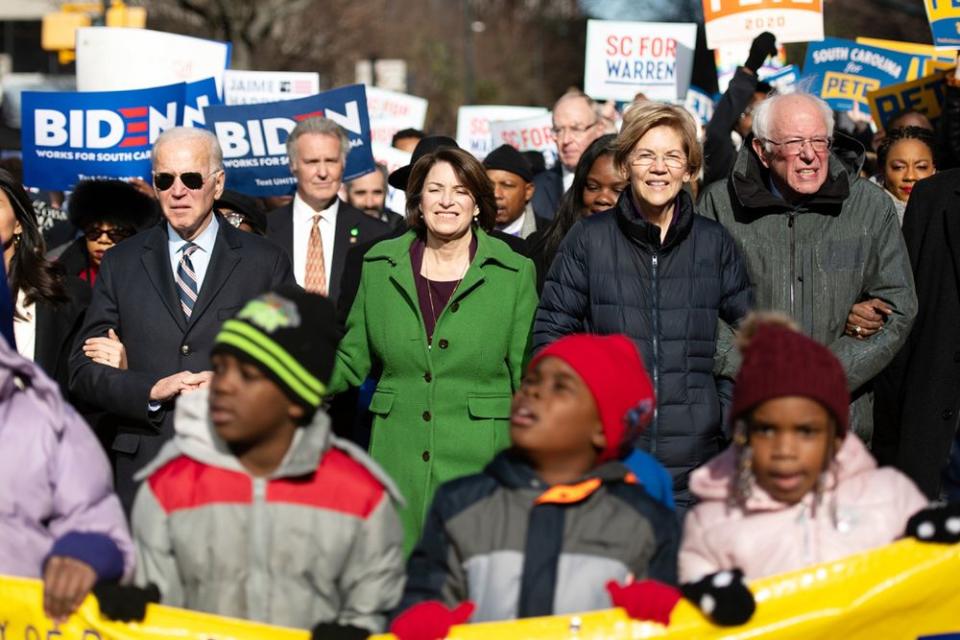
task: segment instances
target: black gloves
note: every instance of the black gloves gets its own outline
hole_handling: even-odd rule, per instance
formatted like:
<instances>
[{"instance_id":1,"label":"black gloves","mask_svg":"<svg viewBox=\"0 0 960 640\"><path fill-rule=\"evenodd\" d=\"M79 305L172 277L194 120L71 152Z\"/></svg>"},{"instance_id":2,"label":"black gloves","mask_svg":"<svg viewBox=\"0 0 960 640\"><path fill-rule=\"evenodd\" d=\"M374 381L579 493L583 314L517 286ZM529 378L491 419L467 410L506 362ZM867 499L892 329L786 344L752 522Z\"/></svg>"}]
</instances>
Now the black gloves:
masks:
<instances>
[{"instance_id":1,"label":"black gloves","mask_svg":"<svg viewBox=\"0 0 960 640\"><path fill-rule=\"evenodd\" d=\"M312 640L366 640L371 634L369 630L349 625L342 625L330 622L323 622L316 625L312 630Z\"/></svg>"},{"instance_id":2,"label":"black gloves","mask_svg":"<svg viewBox=\"0 0 960 640\"><path fill-rule=\"evenodd\" d=\"M161 595L157 586L151 583L146 587L125 586L114 582L105 582L94 585L93 592L99 603L99 607L102 615L109 619L123 622L142 621L146 613L146 608L149 603L159 603Z\"/></svg>"},{"instance_id":3,"label":"black gloves","mask_svg":"<svg viewBox=\"0 0 960 640\"><path fill-rule=\"evenodd\" d=\"M706 576L697 582L681 585L680 589L686 599L696 606L717 625L728 626L744 624L751 618L756 608L755 600L743 580L743 574L740 568L728 571L722 571Z\"/></svg>"},{"instance_id":4,"label":"black gloves","mask_svg":"<svg viewBox=\"0 0 960 640\"><path fill-rule=\"evenodd\" d=\"M960 542L960 503L952 503L944 506L925 508L913 515L908 521L905 534L922 542L933 542L951 544Z\"/></svg>"},{"instance_id":5,"label":"black gloves","mask_svg":"<svg viewBox=\"0 0 960 640\"><path fill-rule=\"evenodd\" d=\"M763 32L753 40L747 61L744 63L744 67L749 68L755 75L767 58L777 54L776 39L774 35L769 32Z\"/></svg>"}]
</instances>

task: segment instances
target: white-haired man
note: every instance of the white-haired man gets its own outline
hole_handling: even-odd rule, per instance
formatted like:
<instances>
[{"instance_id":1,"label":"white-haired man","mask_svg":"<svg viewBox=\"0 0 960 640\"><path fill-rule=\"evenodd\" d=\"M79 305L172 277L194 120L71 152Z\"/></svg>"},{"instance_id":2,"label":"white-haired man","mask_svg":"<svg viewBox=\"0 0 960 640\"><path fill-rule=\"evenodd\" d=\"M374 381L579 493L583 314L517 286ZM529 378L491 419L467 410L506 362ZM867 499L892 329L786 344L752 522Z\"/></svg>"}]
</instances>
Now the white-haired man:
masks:
<instances>
[{"instance_id":1,"label":"white-haired man","mask_svg":"<svg viewBox=\"0 0 960 640\"><path fill-rule=\"evenodd\" d=\"M721 222L733 235L748 264L759 309L784 311L798 322L803 331L832 350L844 366L854 399L851 408L851 425L867 443L872 435L870 381L888 365L905 341L918 306L908 256L892 201L880 188L857 175L865 150L850 138L844 138L844 160L830 149L833 145L833 114L827 103L809 94L794 93L774 96L758 103L753 112L752 139L741 148L729 179L709 186L701 197L700 212ZM866 340L846 328L852 305L867 300L885 320L881 331Z\"/></svg>"},{"instance_id":2,"label":"white-haired man","mask_svg":"<svg viewBox=\"0 0 960 640\"><path fill-rule=\"evenodd\" d=\"M207 385L212 374L208 369L209 352L221 323L250 299L281 284L293 282L290 262L282 250L263 238L237 230L214 214L213 202L223 192L224 180L221 151L215 135L203 129L175 128L163 132L155 142L152 154L153 185L165 218L164 222L120 243L103 258L84 323L71 356L71 389L79 399L110 415L104 422L117 430L100 436L110 441L118 494L129 513L136 490L135 473L155 456L164 442L172 436L172 404L179 394ZM117 367L92 339L106 337L111 329L118 334L125 350L126 363Z\"/></svg>"}]
</instances>

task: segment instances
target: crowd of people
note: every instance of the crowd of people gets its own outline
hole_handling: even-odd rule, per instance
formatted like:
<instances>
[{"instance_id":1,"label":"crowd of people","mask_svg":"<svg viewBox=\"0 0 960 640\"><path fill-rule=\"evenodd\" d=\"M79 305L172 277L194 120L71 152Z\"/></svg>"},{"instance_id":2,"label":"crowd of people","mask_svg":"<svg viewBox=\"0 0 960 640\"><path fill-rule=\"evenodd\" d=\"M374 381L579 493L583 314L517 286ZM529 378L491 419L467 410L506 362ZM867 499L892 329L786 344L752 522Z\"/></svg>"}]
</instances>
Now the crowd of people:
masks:
<instances>
[{"instance_id":1,"label":"crowd of people","mask_svg":"<svg viewBox=\"0 0 960 640\"><path fill-rule=\"evenodd\" d=\"M684 108L637 98L615 128L600 106L579 90L562 95L552 109L558 161L550 170L506 144L479 161L447 136L398 131L394 145L412 153L410 165L342 182L350 142L338 124L319 116L299 121L285 142L297 189L290 198L266 201L228 190L217 136L202 129L168 128L152 146L152 185L108 180L79 182L66 203L75 239L48 248L31 199L15 172L0 168L0 228L6 277L0 355L0 529L0 573L43 578L45 611L57 622L66 619L92 590L105 616L135 621L150 601L310 630L319 638L360 638L389 629L401 639L443 638L452 625L622 606L633 618L666 622L683 596L719 625L745 623L756 607L745 581L847 556L911 536L926 542L960 542L960 367L960 216L956 204L960 88L950 85L938 128L913 111L899 115L879 137L840 129L829 106L813 94L772 92L756 75L776 41L763 33L729 86L704 134ZM405 212L385 208L388 186L405 191Z\"/></svg>"}]
</instances>

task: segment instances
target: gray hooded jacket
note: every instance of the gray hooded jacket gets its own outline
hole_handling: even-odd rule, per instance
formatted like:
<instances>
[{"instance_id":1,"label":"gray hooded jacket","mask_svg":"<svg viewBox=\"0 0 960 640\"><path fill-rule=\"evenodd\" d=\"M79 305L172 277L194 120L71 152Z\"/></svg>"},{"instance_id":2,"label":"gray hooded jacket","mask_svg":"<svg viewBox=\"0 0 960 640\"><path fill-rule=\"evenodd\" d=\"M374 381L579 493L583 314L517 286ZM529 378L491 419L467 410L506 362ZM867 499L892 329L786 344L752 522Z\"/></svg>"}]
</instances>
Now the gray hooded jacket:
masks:
<instances>
[{"instance_id":1,"label":"gray hooded jacket","mask_svg":"<svg viewBox=\"0 0 960 640\"><path fill-rule=\"evenodd\" d=\"M139 475L145 481L138 492L132 518L138 561L137 584L157 583L164 604L285 626L309 628L321 621L366 628L375 633L383 630L387 612L398 603L404 586L402 531L396 511L399 496L392 481L360 449L331 435L328 415L319 410L310 425L300 428L281 466L268 478L251 477L217 436L209 420L206 390L183 395L176 404L175 436Z\"/></svg>"},{"instance_id":2,"label":"gray hooded jacket","mask_svg":"<svg viewBox=\"0 0 960 640\"><path fill-rule=\"evenodd\" d=\"M868 383L890 362L906 340L918 307L910 264L894 205L883 190L845 167L839 156L830 153L828 178L819 191L801 204L791 205L770 191L769 175L747 141L740 150L730 179L710 185L704 192L697 211L720 222L730 231L747 262L758 309L783 311L795 319L807 335L828 346L843 364L854 400L851 406L851 426L868 443L872 434L872 399ZM845 334L846 319L853 303L876 297L885 300L894 310L882 330L867 340L858 340Z\"/></svg>"}]
</instances>

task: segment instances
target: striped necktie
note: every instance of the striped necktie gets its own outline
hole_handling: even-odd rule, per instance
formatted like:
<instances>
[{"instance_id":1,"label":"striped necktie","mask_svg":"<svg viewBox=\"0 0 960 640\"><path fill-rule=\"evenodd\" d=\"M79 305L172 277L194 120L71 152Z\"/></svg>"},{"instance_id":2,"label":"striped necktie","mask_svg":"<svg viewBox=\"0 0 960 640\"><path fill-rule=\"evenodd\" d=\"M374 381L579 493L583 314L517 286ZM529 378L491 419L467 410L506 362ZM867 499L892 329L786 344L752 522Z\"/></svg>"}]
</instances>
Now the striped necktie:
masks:
<instances>
[{"instance_id":1,"label":"striped necktie","mask_svg":"<svg viewBox=\"0 0 960 640\"><path fill-rule=\"evenodd\" d=\"M182 254L177 268L176 279L177 289L180 300L180 305L186 319L189 320L198 295L199 287L198 278L194 269L190 256L200 248L196 244L188 243L182 249Z\"/></svg>"}]
</instances>

